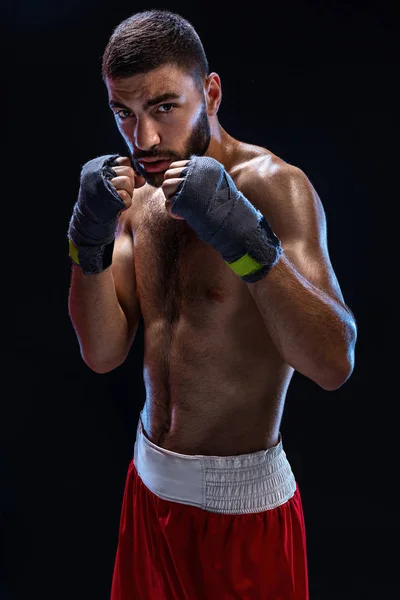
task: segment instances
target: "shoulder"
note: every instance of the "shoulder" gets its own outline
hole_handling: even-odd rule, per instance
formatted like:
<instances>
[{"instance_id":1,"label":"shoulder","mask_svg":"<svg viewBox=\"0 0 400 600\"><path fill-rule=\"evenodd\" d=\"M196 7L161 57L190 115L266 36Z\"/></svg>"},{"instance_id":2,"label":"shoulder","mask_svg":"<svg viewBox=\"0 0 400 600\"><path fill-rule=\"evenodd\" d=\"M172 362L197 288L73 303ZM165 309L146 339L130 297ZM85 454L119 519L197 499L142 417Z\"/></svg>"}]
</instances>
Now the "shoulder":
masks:
<instances>
[{"instance_id":1,"label":"shoulder","mask_svg":"<svg viewBox=\"0 0 400 600\"><path fill-rule=\"evenodd\" d=\"M302 225L307 228L311 222L324 226L324 211L318 194L305 172L299 167L286 162L271 152L263 148L253 147L258 151L255 151L232 170L232 176L237 187L246 197L270 222L276 232L283 234L282 227L286 232L293 227L297 228Z\"/></svg>"},{"instance_id":2,"label":"shoulder","mask_svg":"<svg viewBox=\"0 0 400 600\"><path fill-rule=\"evenodd\" d=\"M302 169L285 161L270 151L261 147L245 144L244 147L242 157L232 169L230 173L238 188L245 194L249 192L253 195L265 194L266 190L274 196L284 194L287 198L289 190L294 191L294 187L310 187L311 183Z\"/></svg>"}]
</instances>

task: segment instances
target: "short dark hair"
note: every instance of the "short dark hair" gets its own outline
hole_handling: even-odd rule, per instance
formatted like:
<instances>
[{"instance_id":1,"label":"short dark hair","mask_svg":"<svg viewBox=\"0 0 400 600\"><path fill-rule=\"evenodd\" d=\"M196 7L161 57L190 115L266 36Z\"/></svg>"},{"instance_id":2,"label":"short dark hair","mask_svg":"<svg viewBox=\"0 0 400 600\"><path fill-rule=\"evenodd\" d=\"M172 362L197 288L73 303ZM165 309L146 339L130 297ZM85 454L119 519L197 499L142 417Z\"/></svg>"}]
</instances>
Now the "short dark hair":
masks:
<instances>
[{"instance_id":1,"label":"short dark hair","mask_svg":"<svg viewBox=\"0 0 400 600\"><path fill-rule=\"evenodd\" d=\"M167 64L174 64L194 77L197 84L201 87L203 83L203 79L208 76L208 63L202 43L193 26L183 17L175 13L165 10L150 10L136 13L119 24L112 33L103 55L102 62L102 75L103 79L125 78L140 73L145 73Z\"/></svg>"}]
</instances>

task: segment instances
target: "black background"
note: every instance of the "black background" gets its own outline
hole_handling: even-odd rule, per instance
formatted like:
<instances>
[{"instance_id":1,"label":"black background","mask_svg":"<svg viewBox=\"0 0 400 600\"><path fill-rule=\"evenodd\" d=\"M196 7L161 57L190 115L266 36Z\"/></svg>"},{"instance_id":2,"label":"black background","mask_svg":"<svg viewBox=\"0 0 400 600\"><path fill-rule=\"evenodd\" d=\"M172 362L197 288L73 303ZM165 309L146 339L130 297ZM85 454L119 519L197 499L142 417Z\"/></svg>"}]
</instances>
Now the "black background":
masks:
<instances>
[{"instance_id":1,"label":"black background","mask_svg":"<svg viewBox=\"0 0 400 600\"><path fill-rule=\"evenodd\" d=\"M127 362L110 374L96 375L83 363L67 310L70 269L66 233L77 191L81 166L96 155L125 151L107 104L106 92L100 76L101 55L114 26L134 12L154 7L176 11L191 21L203 41L211 69L222 77L223 99L219 114L221 125L236 138L265 147L304 170L320 194L327 215L330 255L345 298L356 317L359 329L354 374L340 389L329 393L296 372L289 389L282 427L285 448L301 489L307 527L311 600L393 598L398 595L398 551L399 517L397 483L397 369L398 261L397 206L399 198L397 143L398 18L393 4L316 2L219 4L215 2L152 4L130 2L22 0L9 3L2 74L6 97L7 157L2 166L12 193L4 194L2 205L11 212L6 221L7 271L3 272L3 298L13 309L3 311L3 330L14 325L13 341L2 348L4 390L1 399L0 600L29 599L108 599L118 532L119 517L127 467L132 457L137 418L144 401L142 372L143 338L142 324Z\"/></svg>"}]
</instances>

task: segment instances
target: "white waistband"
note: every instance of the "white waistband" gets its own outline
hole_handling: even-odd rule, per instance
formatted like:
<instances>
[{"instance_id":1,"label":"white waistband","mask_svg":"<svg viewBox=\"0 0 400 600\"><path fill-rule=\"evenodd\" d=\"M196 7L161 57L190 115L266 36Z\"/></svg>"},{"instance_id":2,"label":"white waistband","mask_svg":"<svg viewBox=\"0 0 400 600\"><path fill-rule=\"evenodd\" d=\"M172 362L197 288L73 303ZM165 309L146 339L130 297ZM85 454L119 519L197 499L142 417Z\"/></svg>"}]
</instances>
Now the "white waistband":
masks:
<instances>
[{"instance_id":1,"label":"white waistband","mask_svg":"<svg viewBox=\"0 0 400 600\"><path fill-rule=\"evenodd\" d=\"M159 497L171 501L195 506L210 512L221 513L239 514L260 512L277 507L291 498L296 490L296 482L290 465L283 450L281 434L277 445L268 449L248 454L224 457L180 454L162 448L154 444L144 435L141 415L138 422L137 433L134 449L134 463L138 474L147 488Z\"/></svg>"}]
</instances>

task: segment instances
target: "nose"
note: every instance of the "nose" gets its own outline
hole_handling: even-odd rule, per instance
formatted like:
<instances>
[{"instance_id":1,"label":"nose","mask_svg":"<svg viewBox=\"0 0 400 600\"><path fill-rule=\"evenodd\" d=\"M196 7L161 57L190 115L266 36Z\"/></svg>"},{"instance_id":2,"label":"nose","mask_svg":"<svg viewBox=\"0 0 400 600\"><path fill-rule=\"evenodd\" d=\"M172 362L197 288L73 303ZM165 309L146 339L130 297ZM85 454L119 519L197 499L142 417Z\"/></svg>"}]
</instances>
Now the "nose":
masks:
<instances>
[{"instance_id":1,"label":"nose","mask_svg":"<svg viewBox=\"0 0 400 600\"><path fill-rule=\"evenodd\" d=\"M151 150L155 146L157 146L160 142L160 138L158 134L155 126L150 119L143 118L139 119L139 117L136 122L134 133L134 138L135 146L139 149L145 151Z\"/></svg>"}]
</instances>

